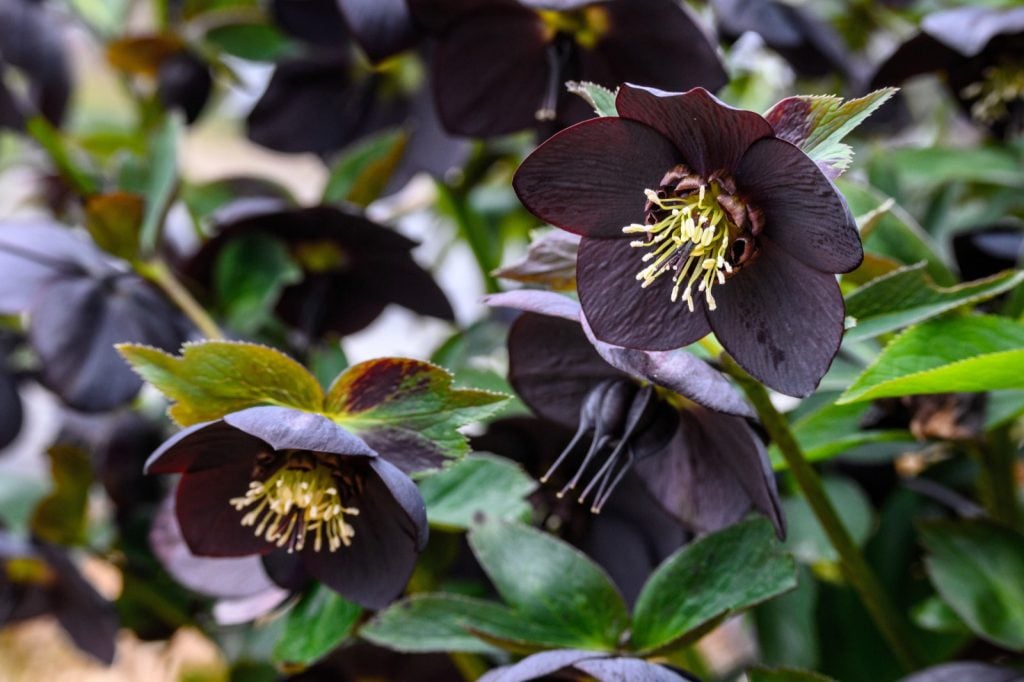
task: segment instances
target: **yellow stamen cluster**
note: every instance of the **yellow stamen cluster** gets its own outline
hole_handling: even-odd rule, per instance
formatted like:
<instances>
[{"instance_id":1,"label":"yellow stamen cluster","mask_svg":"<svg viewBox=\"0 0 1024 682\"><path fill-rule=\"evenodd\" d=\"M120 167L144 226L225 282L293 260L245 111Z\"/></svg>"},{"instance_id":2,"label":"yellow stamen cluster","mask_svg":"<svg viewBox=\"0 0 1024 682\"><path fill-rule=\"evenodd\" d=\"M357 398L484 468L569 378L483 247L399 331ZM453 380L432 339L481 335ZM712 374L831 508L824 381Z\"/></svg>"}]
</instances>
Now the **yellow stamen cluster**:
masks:
<instances>
[{"instance_id":1,"label":"yellow stamen cluster","mask_svg":"<svg viewBox=\"0 0 1024 682\"><path fill-rule=\"evenodd\" d=\"M702 184L696 191L681 197L661 197L653 190L645 190L645 194L654 209L665 216L650 225L632 224L621 229L625 234L643 234L646 238L629 242L631 247L650 249L641 259L648 265L635 276L645 289L665 272L673 271L674 284L671 295L672 303L682 298L687 304L690 311L694 311L693 288L704 293L709 309L716 310L716 302L711 292L714 285L725 283L726 274L734 270L726 258L730 241L729 216L717 200L718 191L715 185Z\"/></svg>"},{"instance_id":2,"label":"yellow stamen cluster","mask_svg":"<svg viewBox=\"0 0 1024 682\"><path fill-rule=\"evenodd\" d=\"M1015 102L1024 102L1024 63L1005 61L999 65L986 68L983 72L983 80L970 84L960 92L963 97L976 100L971 106L971 115L977 121L989 125L1007 117L1009 113L1009 105Z\"/></svg>"},{"instance_id":3,"label":"yellow stamen cluster","mask_svg":"<svg viewBox=\"0 0 1024 682\"><path fill-rule=\"evenodd\" d=\"M317 463L313 468L296 468L285 465L264 481L252 481L244 496L230 499L230 504L238 511L256 505L241 520L242 526L255 526L254 533L281 547L287 547L289 553L305 548L306 536L313 534L313 551L320 551L326 538L327 549L332 552L351 544L355 532L353 527L345 521L345 515L358 516L358 509L343 506L334 477L326 467Z\"/></svg>"},{"instance_id":4,"label":"yellow stamen cluster","mask_svg":"<svg viewBox=\"0 0 1024 682\"><path fill-rule=\"evenodd\" d=\"M608 31L610 26L610 20L606 9L600 6L588 6L577 10L569 11L541 10L537 11L543 22L545 30L545 39L549 41L558 33L569 35L579 45L587 49L593 49Z\"/></svg>"}]
</instances>

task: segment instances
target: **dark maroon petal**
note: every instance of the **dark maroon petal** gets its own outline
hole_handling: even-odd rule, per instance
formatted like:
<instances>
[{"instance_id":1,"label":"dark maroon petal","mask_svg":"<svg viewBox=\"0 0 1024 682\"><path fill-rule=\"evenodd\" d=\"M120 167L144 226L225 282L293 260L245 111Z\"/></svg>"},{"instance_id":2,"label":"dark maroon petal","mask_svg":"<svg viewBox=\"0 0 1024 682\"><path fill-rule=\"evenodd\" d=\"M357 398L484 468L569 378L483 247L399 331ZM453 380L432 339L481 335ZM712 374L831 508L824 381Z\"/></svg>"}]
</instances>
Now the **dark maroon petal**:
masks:
<instances>
[{"instance_id":1,"label":"dark maroon petal","mask_svg":"<svg viewBox=\"0 0 1024 682\"><path fill-rule=\"evenodd\" d=\"M476 13L449 26L439 38L434 51L432 72L436 101L442 124L452 133L471 136L494 136L528 128L536 124L535 113L541 106L547 84L548 67L544 26L537 14L522 7Z\"/></svg>"},{"instance_id":2,"label":"dark maroon petal","mask_svg":"<svg viewBox=\"0 0 1024 682\"><path fill-rule=\"evenodd\" d=\"M178 484L175 501L176 514L182 535L190 551L195 555L210 557L236 557L266 553L276 547L262 537L255 534L253 526L242 526L241 520L251 509L236 510L230 503L231 498L244 496L253 478L253 462L241 461L232 464L184 473Z\"/></svg>"},{"instance_id":3,"label":"dark maroon petal","mask_svg":"<svg viewBox=\"0 0 1024 682\"><path fill-rule=\"evenodd\" d=\"M765 216L764 234L788 253L815 269L832 273L848 272L858 267L863 258L863 251L855 220L844 200L834 186L822 173L815 162L790 143L772 137L755 142L743 157L735 176L738 190L745 200L763 211Z\"/></svg>"},{"instance_id":4,"label":"dark maroon petal","mask_svg":"<svg viewBox=\"0 0 1024 682\"><path fill-rule=\"evenodd\" d=\"M166 441L150 455L144 467L147 474L159 474L182 473L188 470L196 471L240 463L253 464L258 453L272 450L269 445L258 438L245 433L221 420L193 425L178 432Z\"/></svg>"},{"instance_id":5,"label":"dark maroon petal","mask_svg":"<svg viewBox=\"0 0 1024 682\"><path fill-rule=\"evenodd\" d=\"M723 285L714 288L718 308L708 314L712 328L723 346L743 368L767 386L786 394L801 397L814 391L838 351L843 331L844 317L843 299L834 276L814 269L794 258L768 239L761 239L761 254L755 262L740 271Z\"/></svg>"},{"instance_id":6,"label":"dark maroon petal","mask_svg":"<svg viewBox=\"0 0 1024 682\"><path fill-rule=\"evenodd\" d=\"M776 482L766 450L760 439L744 419L694 407L689 411L703 430L705 439L710 447L702 456L718 458L718 466L723 466L735 479L745 492L753 506L772 521L780 538L785 538L785 522L779 500Z\"/></svg>"},{"instance_id":7,"label":"dark maroon petal","mask_svg":"<svg viewBox=\"0 0 1024 682\"><path fill-rule=\"evenodd\" d=\"M5 65L13 66L21 70L27 82L27 105L36 111L26 112L26 116L38 112L55 125L59 125L65 110L71 89L71 74L67 58L61 18L51 13L48 4L13 0L0 1L0 54Z\"/></svg>"},{"instance_id":8,"label":"dark maroon petal","mask_svg":"<svg viewBox=\"0 0 1024 682\"><path fill-rule=\"evenodd\" d=\"M750 406L722 374L700 359L682 350L662 351L647 351L625 348L605 343L595 338L587 320L582 319L583 330L602 358L612 366L640 380L670 389L708 408L734 415L751 417L755 414Z\"/></svg>"},{"instance_id":9,"label":"dark maroon petal","mask_svg":"<svg viewBox=\"0 0 1024 682\"><path fill-rule=\"evenodd\" d=\"M224 422L267 443L276 450L296 449L358 457L376 457L376 453L367 446L360 438L324 416L292 408L273 406L260 406L246 409L224 416Z\"/></svg>"},{"instance_id":10,"label":"dark maroon petal","mask_svg":"<svg viewBox=\"0 0 1024 682\"><path fill-rule=\"evenodd\" d=\"M575 429L579 423L582 404L589 391L605 380L611 378L622 378L623 374L604 361L586 338L578 322L528 313L524 313L512 326L509 333L509 381L526 404L539 415L568 428Z\"/></svg>"},{"instance_id":11,"label":"dark maroon petal","mask_svg":"<svg viewBox=\"0 0 1024 682\"><path fill-rule=\"evenodd\" d=\"M1024 8L961 7L955 9L929 14L922 21L921 26L923 32L933 37L967 57L977 56L995 36L1024 32Z\"/></svg>"},{"instance_id":12,"label":"dark maroon petal","mask_svg":"<svg viewBox=\"0 0 1024 682\"><path fill-rule=\"evenodd\" d=\"M272 0L269 7L274 23L290 35L308 43L327 48L343 49L349 45L348 33L341 13L339 0Z\"/></svg>"},{"instance_id":13,"label":"dark maroon petal","mask_svg":"<svg viewBox=\"0 0 1024 682\"><path fill-rule=\"evenodd\" d=\"M876 88L886 86L897 85L912 77L927 73L946 70L955 62L963 58L957 52L934 38L926 34L918 34L898 47L881 65L872 78L871 87Z\"/></svg>"},{"instance_id":14,"label":"dark maroon petal","mask_svg":"<svg viewBox=\"0 0 1024 682\"><path fill-rule=\"evenodd\" d=\"M566 649L540 652L527 657L515 664L494 669L480 678L479 682L526 682L551 675L565 668L571 667L582 660L605 658L608 654L591 651Z\"/></svg>"},{"instance_id":15,"label":"dark maroon petal","mask_svg":"<svg viewBox=\"0 0 1024 682\"><path fill-rule=\"evenodd\" d=\"M695 311L691 312L684 301L671 302L672 279L670 275L663 275L647 288L642 288L635 276L643 267L643 250L630 247L627 241L585 238L581 240L577 264L577 284L583 312L597 339L618 346L651 350L673 350L697 341L710 331L703 301L697 295Z\"/></svg>"},{"instance_id":16,"label":"dark maroon petal","mask_svg":"<svg viewBox=\"0 0 1024 682\"><path fill-rule=\"evenodd\" d=\"M372 61L377 62L410 48L415 42L416 36L405 0L337 0L346 24L352 34L363 50Z\"/></svg>"},{"instance_id":17,"label":"dark maroon petal","mask_svg":"<svg viewBox=\"0 0 1024 682\"><path fill-rule=\"evenodd\" d=\"M667 93L648 88L625 84L619 90L616 100L617 109L620 116L643 123L658 131L677 146L685 163L693 170L705 177L716 171L733 172L746 150L758 139L773 136L773 130L764 118L753 112L736 109L722 102L702 88L696 88L682 94Z\"/></svg>"},{"instance_id":18,"label":"dark maroon petal","mask_svg":"<svg viewBox=\"0 0 1024 682\"><path fill-rule=\"evenodd\" d=\"M625 238L621 228L642 221L645 202L644 190L657 187L664 174L681 160L678 151L670 141L650 127L627 120L609 117L585 121L556 134L531 153L516 172L513 182L516 193L527 209L546 222L583 236L617 239Z\"/></svg>"},{"instance_id":19,"label":"dark maroon petal","mask_svg":"<svg viewBox=\"0 0 1024 682\"><path fill-rule=\"evenodd\" d=\"M577 662L573 667L582 672L594 678L598 682L619 682L628 680L630 682L686 682L692 678L680 675L662 666L639 659L629 658L595 658Z\"/></svg>"},{"instance_id":20,"label":"dark maroon petal","mask_svg":"<svg viewBox=\"0 0 1024 682\"><path fill-rule=\"evenodd\" d=\"M1021 674L1018 670L974 661L964 661L941 664L931 667L904 678L902 682L1021 682Z\"/></svg>"},{"instance_id":21,"label":"dark maroon petal","mask_svg":"<svg viewBox=\"0 0 1024 682\"><path fill-rule=\"evenodd\" d=\"M715 92L729 80L712 44L688 8L672 0L616 0L598 5L608 13L609 30L593 49L604 57L613 81L601 83L612 88L624 82L640 83L665 90L680 92L699 86ZM597 80L584 66L580 76L581 80Z\"/></svg>"},{"instance_id":22,"label":"dark maroon petal","mask_svg":"<svg viewBox=\"0 0 1024 682\"><path fill-rule=\"evenodd\" d=\"M422 499L409 479L383 460L373 460L364 481L364 486L358 498L343 503L359 508L359 515L345 517L355 531L351 544L334 552L325 551L315 552L308 544L301 554L304 564L311 575L346 598L368 608L381 609L399 595L410 577L426 535L425 510Z\"/></svg>"},{"instance_id":23,"label":"dark maroon petal","mask_svg":"<svg viewBox=\"0 0 1024 682\"><path fill-rule=\"evenodd\" d=\"M521 11L524 3L517 0L406 0L415 22L427 30L436 33L441 31L450 24L474 14L499 11Z\"/></svg>"},{"instance_id":24,"label":"dark maroon petal","mask_svg":"<svg viewBox=\"0 0 1024 682\"><path fill-rule=\"evenodd\" d=\"M553 292L540 290L520 289L511 291L488 295L483 299L486 304L493 307L505 307L526 312L530 312L577 322L580 318L581 308L576 301L566 296Z\"/></svg>"}]
</instances>

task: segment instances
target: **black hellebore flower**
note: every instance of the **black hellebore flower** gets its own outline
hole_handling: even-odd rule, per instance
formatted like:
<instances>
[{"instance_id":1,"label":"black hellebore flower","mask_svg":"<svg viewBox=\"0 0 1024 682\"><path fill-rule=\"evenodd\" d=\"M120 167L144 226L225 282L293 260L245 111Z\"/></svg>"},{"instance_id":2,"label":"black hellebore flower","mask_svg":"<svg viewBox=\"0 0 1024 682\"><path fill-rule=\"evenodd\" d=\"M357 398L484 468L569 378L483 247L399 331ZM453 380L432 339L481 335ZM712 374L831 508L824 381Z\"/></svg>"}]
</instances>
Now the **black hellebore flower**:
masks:
<instances>
[{"instance_id":1,"label":"black hellebore flower","mask_svg":"<svg viewBox=\"0 0 1024 682\"><path fill-rule=\"evenodd\" d=\"M408 0L415 20L436 39L432 68L436 102L445 128L454 133L475 136L498 135L537 126L538 121L554 121L558 128L585 119L594 113L582 100L566 92L564 85L567 80L590 81L611 87L625 81L643 82L658 87L681 90L700 85L716 91L727 82L726 73L708 39L684 5L673 0L612 0L605 2L581 0Z\"/></svg>"},{"instance_id":2,"label":"black hellebore flower","mask_svg":"<svg viewBox=\"0 0 1024 682\"><path fill-rule=\"evenodd\" d=\"M560 679L566 676L570 679L592 679L598 682L619 682L627 679L636 682L692 682L698 679L683 672L635 658L614 656L601 652L563 649L547 651L531 655L515 664L493 669L480 678L480 682L528 682L532 680L548 679L555 674Z\"/></svg>"},{"instance_id":3,"label":"black hellebore flower","mask_svg":"<svg viewBox=\"0 0 1024 682\"><path fill-rule=\"evenodd\" d=\"M118 618L113 605L101 597L81 575L63 549L38 541L29 541L0 530L0 626L17 623L42 615L51 615L55 617L78 648L106 663L111 663L115 655L115 642L118 630Z\"/></svg>"},{"instance_id":4,"label":"black hellebore flower","mask_svg":"<svg viewBox=\"0 0 1024 682\"><path fill-rule=\"evenodd\" d=\"M370 608L381 608L402 591L427 540L426 509L417 487L402 471L378 456L366 443L325 417L289 408L268 406L245 409L215 421L194 425L175 435L153 453L146 465L147 473L181 473L174 504L181 531L190 550L198 556L233 557L274 554L295 557L306 573L353 601Z\"/></svg>"},{"instance_id":5,"label":"black hellebore flower","mask_svg":"<svg viewBox=\"0 0 1024 682\"><path fill-rule=\"evenodd\" d=\"M47 221L8 221L0 226L0 314L29 314L29 342L40 361L40 379L69 406L84 411L104 411L129 401L142 386L142 380L127 366L114 348L115 343L128 342L147 344L167 350L177 350L189 332L183 319L158 292L132 272L128 264L102 253L92 242L67 228Z\"/></svg>"},{"instance_id":6,"label":"black hellebore flower","mask_svg":"<svg viewBox=\"0 0 1024 682\"><path fill-rule=\"evenodd\" d=\"M744 417L718 412L691 401L687 395L707 401L709 393L721 393L717 405L733 405L733 390L724 378L698 393L674 380L679 373L673 362L689 359L689 367L706 364L683 352L655 353L593 345L578 321L527 312L515 321L509 335L509 381L526 404L540 416L577 431L574 438L542 481L584 448L583 460L560 493L570 493L598 513L631 470L640 477L651 496L684 526L698 533L711 532L736 522L752 507L769 517L782 537L784 525L773 475L764 446ZM502 297L492 297L491 304L503 304ZM544 298L558 295L535 292Z\"/></svg>"},{"instance_id":7,"label":"black hellebore flower","mask_svg":"<svg viewBox=\"0 0 1024 682\"><path fill-rule=\"evenodd\" d=\"M70 93L71 76L59 22L43 3L33 0L0 0L0 128L22 129L26 118L39 114L55 125L61 123ZM21 89L6 81L7 66L18 68L23 75L26 87Z\"/></svg>"},{"instance_id":8,"label":"black hellebore flower","mask_svg":"<svg viewBox=\"0 0 1024 682\"><path fill-rule=\"evenodd\" d=\"M712 331L737 362L760 381L781 392L803 397L814 390L838 350L843 331L844 305L834 274L857 268L863 255L856 224L843 198L812 160L790 143L777 138L770 124L757 113L730 108L699 87L681 95L623 84L615 101L621 118L605 117L585 121L556 135L530 154L515 175L514 186L523 204L540 219L582 236L577 262L577 286L583 311L598 340L631 348L662 350L687 346Z\"/></svg>"},{"instance_id":9,"label":"black hellebore flower","mask_svg":"<svg viewBox=\"0 0 1024 682\"><path fill-rule=\"evenodd\" d=\"M302 281L284 289L275 310L282 319L313 337L319 337L328 331L343 335L359 331L375 320L390 303L398 304L417 313L451 321L454 313L444 293L429 274L414 261L411 252L416 243L385 227L368 220L360 214L328 206L293 209L267 209L267 202L255 200L230 211L231 216L185 267L189 277L208 286L212 283L218 256L226 245L237 239L256 236L268 236L283 242L305 274Z\"/></svg>"},{"instance_id":10,"label":"black hellebore flower","mask_svg":"<svg viewBox=\"0 0 1024 682\"><path fill-rule=\"evenodd\" d=\"M1002 8L984 7L965 7L932 13L922 20L920 33L902 45L880 66L873 79L872 86L896 85L914 76L936 72L944 75L948 86L962 108L975 122L990 129L996 136L1007 137L1024 133L1024 6Z\"/></svg>"}]
</instances>

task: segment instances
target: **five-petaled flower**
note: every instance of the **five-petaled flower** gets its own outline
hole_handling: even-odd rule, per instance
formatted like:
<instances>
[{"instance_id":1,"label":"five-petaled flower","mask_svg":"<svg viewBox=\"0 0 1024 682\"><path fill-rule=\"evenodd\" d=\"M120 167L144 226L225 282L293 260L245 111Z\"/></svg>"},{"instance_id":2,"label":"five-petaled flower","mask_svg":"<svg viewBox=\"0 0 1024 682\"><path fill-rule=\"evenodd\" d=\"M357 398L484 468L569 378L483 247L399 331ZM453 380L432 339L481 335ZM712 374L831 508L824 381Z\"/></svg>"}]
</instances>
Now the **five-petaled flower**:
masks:
<instances>
[{"instance_id":1,"label":"five-petaled flower","mask_svg":"<svg viewBox=\"0 0 1024 682\"><path fill-rule=\"evenodd\" d=\"M844 305L834 273L852 271L864 256L856 224L843 198L819 167L797 147L776 137L773 128L761 115L728 107L700 87L678 95L624 84L615 99L619 117L602 117L580 123L552 137L526 159L513 179L517 194L528 209L543 220L582 236L577 263L577 284L583 311L598 340L622 346L655 351L683 347L713 331L726 349L748 372L775 390L801 397L814 390L838 350L844 326Z\"/></svg>"},{"instance_id":2,"label":"five-petaled flower","mask_svg":"<svg viewBox=\"0 0 1024 682\"><path fill-rule=\"evenodd\" d=\"M365 442L324 416L284 407L264 406L240 410L215 421L192 425L165 442L147 461L146 473L183 473L176 492L176 513L185 542L195 555L223 557L278 553L296 556L306 572L347 598L369 608L380 608L401 592L428 537L424 503L414 483L397 468L377 455Z\"/></svg>"}]
</instances>

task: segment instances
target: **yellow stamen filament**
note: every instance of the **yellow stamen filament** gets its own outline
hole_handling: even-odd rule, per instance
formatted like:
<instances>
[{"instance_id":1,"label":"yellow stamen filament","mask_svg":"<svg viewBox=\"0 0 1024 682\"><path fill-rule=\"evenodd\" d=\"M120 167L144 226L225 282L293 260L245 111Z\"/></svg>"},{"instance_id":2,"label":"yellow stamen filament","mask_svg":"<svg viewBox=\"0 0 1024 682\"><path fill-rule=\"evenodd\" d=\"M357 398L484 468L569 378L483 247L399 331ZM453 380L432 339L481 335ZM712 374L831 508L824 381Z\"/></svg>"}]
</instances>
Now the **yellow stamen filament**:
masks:
<instances>
[{"instance_id":1,"label":"yellow stamen filament","mask_svg":"<svg viewBox=\"0 0 1024 682\"><path fill-rule=\"evenodd\" d=\"M313 535L313 551L320 551L326 539L327 550L332 552L351 544L356 530L345 521L345 515L356 516L359 512L357 508L343 506L334 478L326 467L316 464L313 469L282 467L264 481L252 481L244 496L230 499L230 504L238 511L254 506L241 520L242 526L254 526L254 533L281 547L287 547L289 553L304 550L307 535Z\"/></svg>"},{"instance_id":2,"label":"yellow stamen filament","mask_svg":"<svg viewBox=\"0 0 1024 682\"><path fill-rule=\"evenodd\" d=\"M635 276L643 288L647 288L665 272L673 271L674 284L671 295L672 303L680 299L687 303L690 311L694 311L693 289L704 293L709 310L716 310L716 303L712 293L713 285L725 283L725 275L733 270L726 257L730 242L729 217L717 200L718 191L715 186L701 185L697 191L686 196L661 198L652 190L644 190L648 200L665 216L652 225L632 224L622 228L623 234L645 234L645 239L630 241L630 247L650 249L641 260L648 264Z\"/></svg>"},{"instance_id":3,"label":"yellow stamen filament","mask_svg":"<svg viewBox=\"0 0 1024 682\"><path fill-rule=\"evenodd\" d=\"M1015 102L1024 101L1024 63L1017 63L1005 59L1001 64L984 69L982 80L971 84L961 90L961 96L970 99L977 99L971 106L971 114L974 119L985 124L992 124L1009 115L1009 105Z\"/></svg>"}]
</instances>

